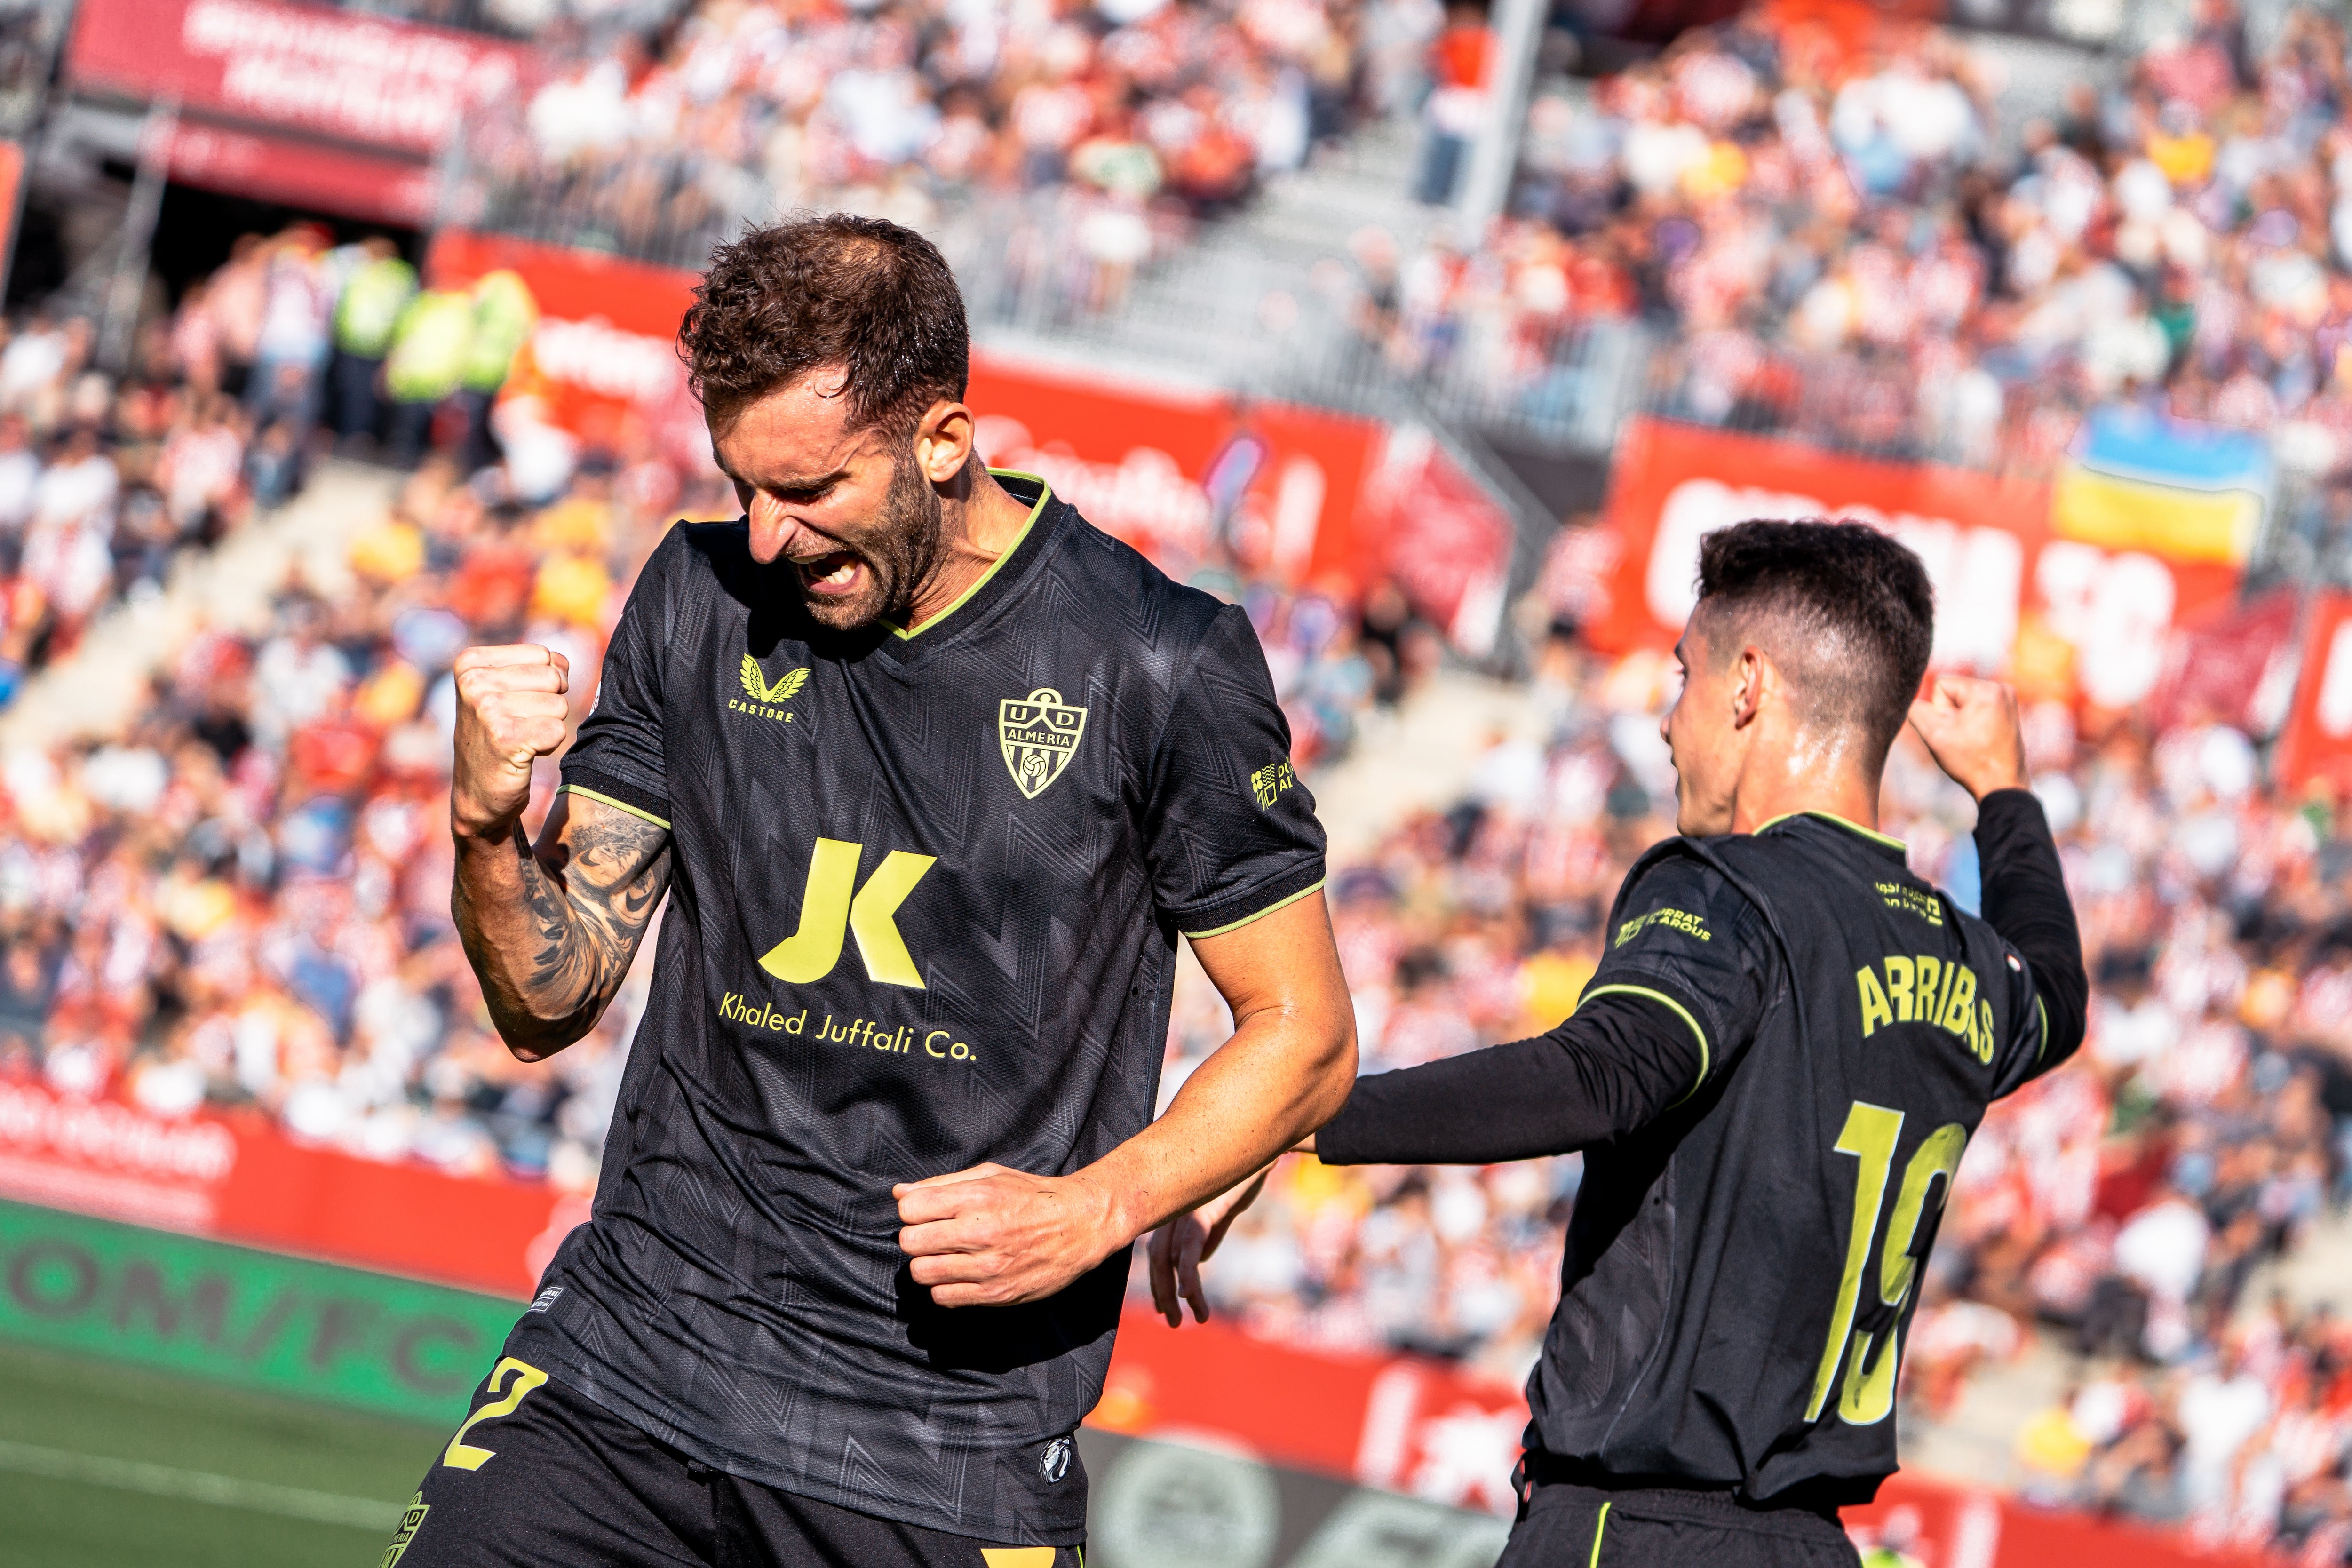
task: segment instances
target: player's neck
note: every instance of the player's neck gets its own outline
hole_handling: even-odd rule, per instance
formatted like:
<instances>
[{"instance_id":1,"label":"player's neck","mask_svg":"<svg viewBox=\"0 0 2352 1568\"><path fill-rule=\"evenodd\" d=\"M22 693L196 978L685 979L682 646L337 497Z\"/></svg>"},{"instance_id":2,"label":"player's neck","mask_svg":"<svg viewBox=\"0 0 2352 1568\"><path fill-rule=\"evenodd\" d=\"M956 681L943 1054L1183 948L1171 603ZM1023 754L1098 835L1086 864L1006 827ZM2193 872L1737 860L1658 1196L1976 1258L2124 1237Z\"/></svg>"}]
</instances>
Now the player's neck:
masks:
<instances>
[{"instance_id":1,"label":"player's neck","mask_svg":"<svg viewBox=\"0 0 2352 1568\"><path fill-rule=\"evenodd\" d=\"M1821 747L1799 744L1751 753L1738 780L1733 797L1731 832L1750 834L1775 821L1796 814L1815 813L1834 816L1873 831L1878 829L1878 782L1844 755L1826 754Z\"/></svg>"},{"instance_id":2,"label":"player's neck","mask_svg":"<svg viewBox=\"0 0 2352 1568\"><path fill-rule=\"evenodd\" d=\"M914 632L957 603L1013 547L1025 529L1033 509L1011 495L976 461L958 479L958 493L941 498L941 563L915 598L906 625Z\"/></svg>"}]
</instances>

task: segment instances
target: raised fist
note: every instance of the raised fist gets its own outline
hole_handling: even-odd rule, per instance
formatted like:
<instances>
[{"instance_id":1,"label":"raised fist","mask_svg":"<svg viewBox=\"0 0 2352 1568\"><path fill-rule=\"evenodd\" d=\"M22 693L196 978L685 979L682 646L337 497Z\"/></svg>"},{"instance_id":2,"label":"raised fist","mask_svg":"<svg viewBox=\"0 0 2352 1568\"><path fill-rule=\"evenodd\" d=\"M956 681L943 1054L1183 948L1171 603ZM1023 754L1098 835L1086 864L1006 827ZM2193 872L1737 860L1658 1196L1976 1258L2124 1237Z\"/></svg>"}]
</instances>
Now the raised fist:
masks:
<instances>
[{"instance_id":1,"label":"raised fist","mask_svg":"<svg viewBox=\"0 0 2352 1568\"><path fill-rule=\"evenodd\" d=\"M568 662L563 655L535 644L472 647L459 654L454 667L457 696L451 817L457 833L477 837L501 837L509 832L529 804L533 761L559 750L566 738Z\"/></svg>"},{"instance_id":2,"label":"raised fist","mask_svg":"<svg viewBox=\"0 0 2352 1568\"><path fill-rule=\"evenodd\" d=\"M2001 788L2021 787L2028 784L2019 710L2014 692L1999 681L1952 675L1935 676L1928 696L1913 703L1908 720L1941 768L1977 799Z\"/></svg>"}]
</instances>

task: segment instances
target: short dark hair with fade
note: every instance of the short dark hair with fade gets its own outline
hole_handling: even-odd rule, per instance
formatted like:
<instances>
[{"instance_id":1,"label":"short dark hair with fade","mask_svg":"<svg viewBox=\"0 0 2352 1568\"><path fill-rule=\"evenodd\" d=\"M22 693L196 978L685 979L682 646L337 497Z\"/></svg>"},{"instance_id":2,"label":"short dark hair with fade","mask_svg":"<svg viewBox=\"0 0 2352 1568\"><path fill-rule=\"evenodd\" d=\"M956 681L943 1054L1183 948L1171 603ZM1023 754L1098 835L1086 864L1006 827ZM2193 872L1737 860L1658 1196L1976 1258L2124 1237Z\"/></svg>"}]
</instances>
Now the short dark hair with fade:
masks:
<instances>
[{"instance_id":1,"label":"short dark hair with fade","mask_svg":"<svg viewBox=\"0 0 2352 1568\"><path fill-rule=\"evenodd\" d=\"M1815 521L1748 521L1706 534L1700 547L1698 608L1708 616L1707 640L1717 657L1731 652L1717 627L1756 640L1773 658L1814 722L1864 730L1882 758L1906 721L1929 663L1933 640L1934 595L1925 568L1914 552L1869 525Z\"/></svg>"},{"instance_id":2,"label":"short dark hair with fade","mask_svg":"<svg viewBox=\"0 0 2352 1568\"><path fill-rule=\"evenodd\" d=\"M722 427L751 403L814 370L844 366L851 426L910 436L923 411L939 399L961 400L969 383L969 337L963 301L950 268L936 247L921 235L884 219L835 214L797 216L748 232L718 248L677 331L678 350L709 419Z\"/></svg>"}]
</instances>

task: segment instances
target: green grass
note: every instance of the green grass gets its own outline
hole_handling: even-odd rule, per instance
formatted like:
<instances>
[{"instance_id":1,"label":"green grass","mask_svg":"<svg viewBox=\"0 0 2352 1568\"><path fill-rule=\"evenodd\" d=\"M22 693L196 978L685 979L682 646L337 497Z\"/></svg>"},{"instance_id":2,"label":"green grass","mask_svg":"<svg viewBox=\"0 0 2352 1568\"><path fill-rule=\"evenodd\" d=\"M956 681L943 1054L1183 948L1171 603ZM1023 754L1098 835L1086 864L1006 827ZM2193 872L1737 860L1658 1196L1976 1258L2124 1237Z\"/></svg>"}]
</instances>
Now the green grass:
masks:
<instances>
[{"instance_id":1,"label":"green grass","mask_svg":"<svg viewBox=\"0 0 2352 1568\"><path fill-rule=\"evenodd\" d=\"M409 1423L229 1390L194 1381L0 1344L0 1564L7 1568L329 1568L378 1563L401 1503L410 1496L446 1433Z\"/></svg>"}]
</instances>

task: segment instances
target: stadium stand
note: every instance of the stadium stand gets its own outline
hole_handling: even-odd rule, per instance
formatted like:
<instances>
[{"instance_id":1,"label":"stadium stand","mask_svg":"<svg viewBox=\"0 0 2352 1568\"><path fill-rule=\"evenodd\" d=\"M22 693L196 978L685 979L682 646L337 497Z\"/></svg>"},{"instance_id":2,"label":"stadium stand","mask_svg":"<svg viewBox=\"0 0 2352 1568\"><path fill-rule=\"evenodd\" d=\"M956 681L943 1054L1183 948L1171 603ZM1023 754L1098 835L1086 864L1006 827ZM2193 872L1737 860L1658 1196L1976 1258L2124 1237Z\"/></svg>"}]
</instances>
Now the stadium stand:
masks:
<instances>
[{"instance_id":1,"label":"stadium stand","mask_svg":"<svg viewBox=\"0 0 2352 1568\"><path fill-rule=\"evenodd\" d=\"M1194 221L1245 201L1265 176L1299 168L1317 142L1345 132L1376 92L1400 98L1407 89L1387 79L1418 68L1412 41L1436 30L1434 4L1259 0L1230 8L1122 0L1080 11L970 5L774 6L711 0L608 47L562 49L545 82L479 114L468 129L466 157L493 226L689 261L739 218L803 205L868 210L929 230L948 207L992 195L1032 197L1056 250L1072 243L1097 270L1090 304L1107 303L1126 274L1180 240Z\"/></svg>"},{"instance_id":2,"label":"stadium stand","mask_svg":"<svg viewBox=\"0 0 2352 1568\"><path fill-rule=\"evenodd\" d=\"M2283 463L2325 475L2352 458L2352 398L2339 373L2352 230L2339 122L2347 86L2341 26L2309 10L2288 12L2268 53L2253 58L2233 7L2212 5L2193 29L2134 58L2111 88L2081 81L2060 116L2002 127L1987 70L1948 35L1891 24L1861 41L1813 23L1801 7L1766 8L1732 26L1686 33L1660 57L1592 85L1588 102L1559 95L1538 100L1512 215L1479 247L1446 239L1401 258L1370 235L1356 243L1356 320L1402 370L1444 384L1502 388L1540 411L1585 334L1615 321L1645 325L1662 349L1635 395L1672 416L1861 450L2040 470L2054 463L2084 410L2110 399L2142 400L2186 417L2276 432Z\"/></svg>"}]
</instances>

